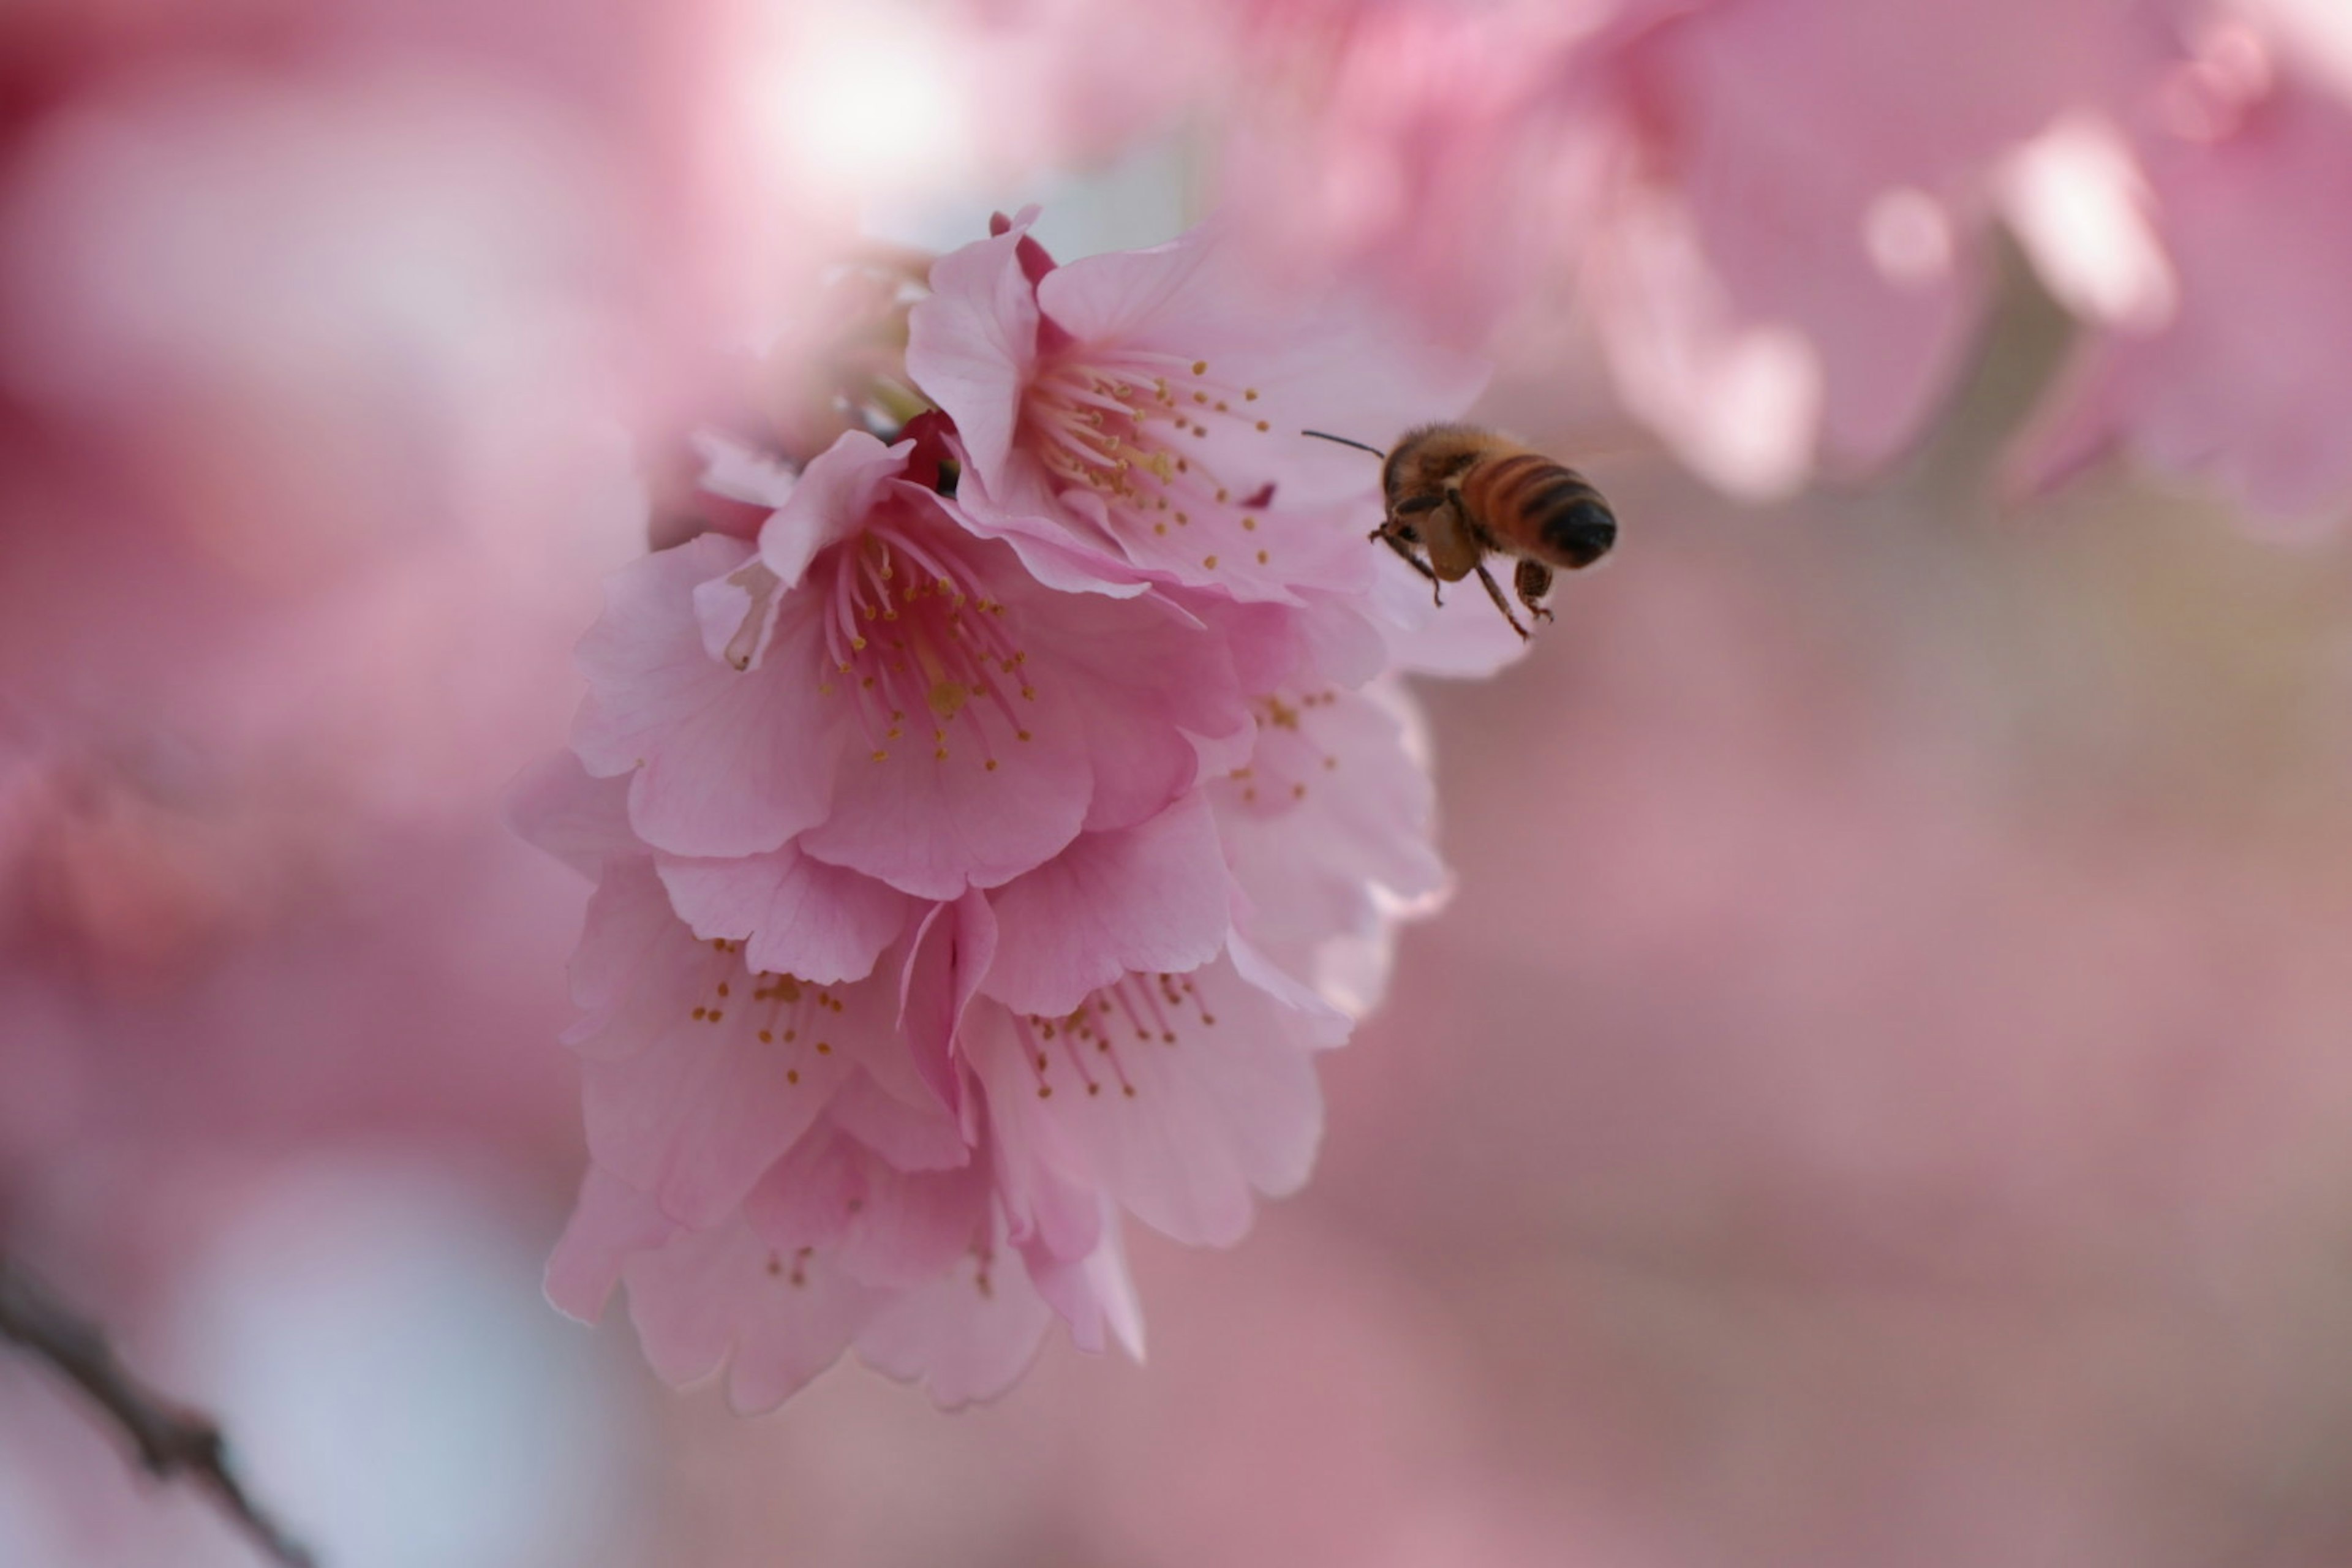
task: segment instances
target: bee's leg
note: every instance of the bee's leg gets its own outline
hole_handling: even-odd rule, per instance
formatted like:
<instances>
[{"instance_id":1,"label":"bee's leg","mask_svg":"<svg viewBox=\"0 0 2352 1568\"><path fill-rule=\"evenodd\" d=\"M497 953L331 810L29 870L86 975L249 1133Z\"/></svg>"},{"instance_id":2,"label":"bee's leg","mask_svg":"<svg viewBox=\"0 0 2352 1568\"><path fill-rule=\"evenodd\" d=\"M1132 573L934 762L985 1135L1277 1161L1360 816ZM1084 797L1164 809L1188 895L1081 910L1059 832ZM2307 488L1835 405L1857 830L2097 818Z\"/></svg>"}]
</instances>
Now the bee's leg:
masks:
<instances>
[{"instance_id":1,"label":"bee's leg","mask_svg":"<svg viewBox=\"0 0 2352 1568\"><path fill-rule=\"evenodd\" d=\"M1476 574L1499 611L1516 632L1524 639L1528 639L1532 634L1514 616L1501 588L1481 560L1475 566Z\"/></svg>"},{"instance_id":2,"label":"bee's leg","mask_svg":"<svg viewBox=\"0 0 2352 1568\"><path fill-rule=\"evenodd\" d=\"M1555 619L1552 613L1540 603L1549 595L1553 584L1553 572L1549 566L1541 562L1522 558L1517 563L1515 573L1515 588L1521 604L1528 608L1533 617L1548 621Z\"/></svg>"},{"instance_id":3,"label":"bee's leg","mask_svg":"<svg viewBox=\"0 0 2352 1568\"><path fill-rule=\"evenodd\" d=\"M1386 543L1410 565L1432 583L1433 601L1442 605L1442 582L1430 565L1418 555L1405 540L1385 525L1370 532L1370 539Z\"/></svg>"}]
</instances>

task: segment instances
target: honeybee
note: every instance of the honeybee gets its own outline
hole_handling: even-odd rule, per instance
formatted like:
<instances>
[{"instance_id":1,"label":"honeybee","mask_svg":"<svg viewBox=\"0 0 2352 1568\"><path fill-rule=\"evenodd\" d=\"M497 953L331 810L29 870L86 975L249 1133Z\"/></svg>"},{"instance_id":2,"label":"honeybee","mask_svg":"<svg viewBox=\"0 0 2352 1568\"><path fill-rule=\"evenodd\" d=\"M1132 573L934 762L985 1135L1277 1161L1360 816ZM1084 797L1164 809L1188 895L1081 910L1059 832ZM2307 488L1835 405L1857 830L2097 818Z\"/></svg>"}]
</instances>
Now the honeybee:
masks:
<instances>
[{"instance_id":1,"label":"honeybee","mask_svg":"<svg viewBox=\"0 0 2352 1568\"><path fill-rule=\"evenodd\" d=\"M1595 488L1578 472L1505 435L1469 425L1440 424L1413 428L1385 454L1365 444L1312 430L1302 434L1352 446L1383 456L1384 521L1368 537L1387 544L1428 579L1440 604L1443 585L1475 574L1505 618L1524 639L1531 635L1515 616L1484 559L1490 552L1514 557L1516 595L1533 618L1554 618L1541 603L1551 588L1555 569L1578 570L1591 565L1612 550L1618 531L1612 512Z\"/></svg>"}]
</instances>

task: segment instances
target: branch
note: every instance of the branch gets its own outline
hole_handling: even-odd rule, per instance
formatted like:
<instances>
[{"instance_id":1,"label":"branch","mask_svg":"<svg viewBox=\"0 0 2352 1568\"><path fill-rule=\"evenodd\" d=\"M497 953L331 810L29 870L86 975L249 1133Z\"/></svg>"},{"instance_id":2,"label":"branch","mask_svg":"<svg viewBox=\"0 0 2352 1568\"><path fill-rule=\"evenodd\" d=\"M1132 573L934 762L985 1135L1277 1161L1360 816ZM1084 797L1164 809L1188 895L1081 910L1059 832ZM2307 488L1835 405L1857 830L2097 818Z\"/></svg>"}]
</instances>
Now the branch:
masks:
<instances>
[{"instance_id":1,"label":"branch","mask_svg":"<svg viewBox=\"0 0 2352 1568\"><path fill-rule=\"evenodd\" d=\"M145 1471L163 1481L183 1476L207 1492L270 1560L285 1568L314 1568L314 1559L251 1499L229 1465L225 1438L212 1419L159 1395L126 1370L101 1330L8 1257L0 1252L0 1339L15 1342L33 1356L46 1362L98 1405L131 1439Z\"/></svg>"}]
</instances>

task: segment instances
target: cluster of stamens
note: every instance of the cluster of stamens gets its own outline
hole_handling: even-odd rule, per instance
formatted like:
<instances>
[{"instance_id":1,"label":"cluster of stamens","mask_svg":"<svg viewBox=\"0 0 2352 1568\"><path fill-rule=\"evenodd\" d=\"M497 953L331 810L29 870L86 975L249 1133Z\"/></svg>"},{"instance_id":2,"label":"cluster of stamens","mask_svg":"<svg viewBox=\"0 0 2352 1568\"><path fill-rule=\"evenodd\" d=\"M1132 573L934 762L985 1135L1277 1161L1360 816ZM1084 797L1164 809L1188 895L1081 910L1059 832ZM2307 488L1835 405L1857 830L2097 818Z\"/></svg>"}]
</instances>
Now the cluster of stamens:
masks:
<instances>
[{"instance_id":1,"label":"cluster of stamens","mask_svg":"<svg viewBox=\"0 0 2352 1568\"><path fill-rule=\"evenodd\" d=\"M1114 1082L1124 1098L1135 1099L1139 1091L1121 1056L1125 1050L1176 1047L1187 1025L1213 1027L1217 1020L1207 1010L1190 975L1130 973L1092 994L1066 1016L1048 1017L1032 1014L1016 1016L1015 1024L1041 1099L1052 1099L1057 1056L1065 1061L1088 1097L1098 1097Z\"/></svg>"},{"instance_id":2,"label":"cluster of stamens","mask_svg":"<svg viewBox=\"0 0 2352 1568\"><path fill-rule=\"evenodd\" d=\"M821 694L845 694L852 703L876 763L887 762L896 742L926 731L934 759L945 761L958 730L980 748L988 772L998 770L997 741L1006 734L1018 743L1033 739L1016 704L1034 701L1037 694L1026 672L1027 654L1016 646L1004 622L1005 606L987 597L971 568L952 550L928 547L902 528L882 523L838 548L824 622L828 674L818 685ZM1004 721L996 738L980 719L992 711Z\"/></svg>"},{"instance_id":3,"label":"cluster of stamens","mask_svg":"<svg viewBox=\"0 0 2352 1568\"><path fill-rule=\"evenodd\" d=\"M813 1050L818 1056L831 1056L836 1048L826 1036L826 1021L844 1011L845 1005L831 990L791 975L751 971L740 962L724 966L705 999L691 1007L688 1016L693 1022L720 1025L739 1008L748 1008L759 1026L755 1034L761 1044ZM709 945L715 953L740 958L743 942L712 938ZM797 1086L802 1075L793 1066L786 1069L786 1083ZM748 995L737 998L738 984L749 984Z\"/></svg>"},{"instance_id":4,"label":"cluster of stamens","mask_svg":"<svg viewBox=\"0 0 2352 1568\"><path fill-rule=\"evenodd\" d=\"M1113 521L1130 527L1148 525L1156 536L1219 516L1235 504L1233 487L1220 480L1190 441L1208 437L1213 420L1268 433L1271 424L1250 406L1261 398L1257 388L1233 385L1213 376L1209 362L1141 349L1098 349L1047 366L1030 388L1024 410L1045 466L1064 485L1086 487L1102 497ZM1260 520L1245 511L1238 521L1243 531L1255 533ZM1217 570L1221 556L1213 552L1201 556L1203 568ZM1269 563L1268 550L1245 544L1261 565Z\"/></svg>"}]
</instances>

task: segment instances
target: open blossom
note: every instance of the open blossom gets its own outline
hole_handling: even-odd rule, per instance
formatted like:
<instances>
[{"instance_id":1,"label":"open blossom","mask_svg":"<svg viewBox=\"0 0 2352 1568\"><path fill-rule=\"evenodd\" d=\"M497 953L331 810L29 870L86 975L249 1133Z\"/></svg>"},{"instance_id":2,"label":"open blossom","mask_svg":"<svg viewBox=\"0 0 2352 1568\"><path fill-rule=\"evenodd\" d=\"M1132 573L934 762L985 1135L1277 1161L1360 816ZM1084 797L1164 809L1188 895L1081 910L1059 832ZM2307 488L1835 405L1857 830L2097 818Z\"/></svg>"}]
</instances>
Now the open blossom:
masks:
<instances>
[{"instance_id":1,"label":"open blossom","mask_svg":"<svg viewBox=\"0 0 2352 1568\"><path fill-rule=\"evenodd\" d=\"M908 372L954 422L966 472L960 497L980 526L1018 542L1041 574L1056 569L1049 546L1076 547L1100 576L1119 563L1150 580L1190 585L1243 599L1295 603L1310 589L1361 595L1373 581L1374 561L1359 544L1370 476L1361 456L1300 434L1315 427L1379 443L1392 439L1433 406L1465 403L1477 383L1471 368L1379 335L1370 318L1339 305L1314 311L1289 331L1271 331L1276 308L1251 288L1230 245L1204 229L1165 246L1055 264L1022 224L945 257L933 270L933 294L911 312Z\"/></svg>"},{"instance_id":2,"label":"open blossom","mask_svg":"<svg viewBox=\"0 0 2352 1568\"><path fill-rule=\"evenodd\" d=\"M658 851L718 862L678 871L688 901L754 900L803 881L859 872L912 897L943 899L1002 881L1053 855L1084 826L1124 826L1152 814L1190 784L1200 761L1194 742L1236 740L1248 722L1229 648L1166 601L1057 592L1037 584L1006 546L972 537L951 500L904 477L911 448L851 432L811 465L752 545L716 534L646 558L616 578L610 609L581 649L592 692L574 744L592 773L629 775L632 825Z\"/></svg>"},{"instance_id":3,"label":"open blossom","mask_svg":"<svg viewBox=\"0 0 2352 1568\"><path fill-rule=\"evenodd\" d=\"M937 265L905 379L940 402L891 443L852 430L799 471L713 443L708 488L770 509L752 538L709 531L624 568L580 654L590 689L567 756L533 777L517 813L526 833L598 880L572 974L592 1172L549 1276L552 1299L584 1318L624 1285L649 1360L677 1381L726 1372L740 1408L774 1404L847 1351L952 1405L1000 1392L1058 1319L1081 1348L1142 1344L1119 1229L1129 1215L1183 1242L1228 1245L1245 1232L1258 1195L1291 1192L1307 1176L1322 1123L1314 1062L1380 990L1392 926L1443 891L1426 770L1411 714L1381 673L1394 660L1491 668L1490 640L1431 625L1426 595L1365 542L1378 470L1358 453L1297 451L1308 421L1385 436L1459 411L1465 375L1386 384L1381 368L1415 360L1328 317L1249 319L1210 238L1055 268L1011 226ZM1215 547L1197 569L1146 542L1181 533ZM1176 353L1225 355L1251 382L1228 388Z\"/></svg>"}]
</instances>

